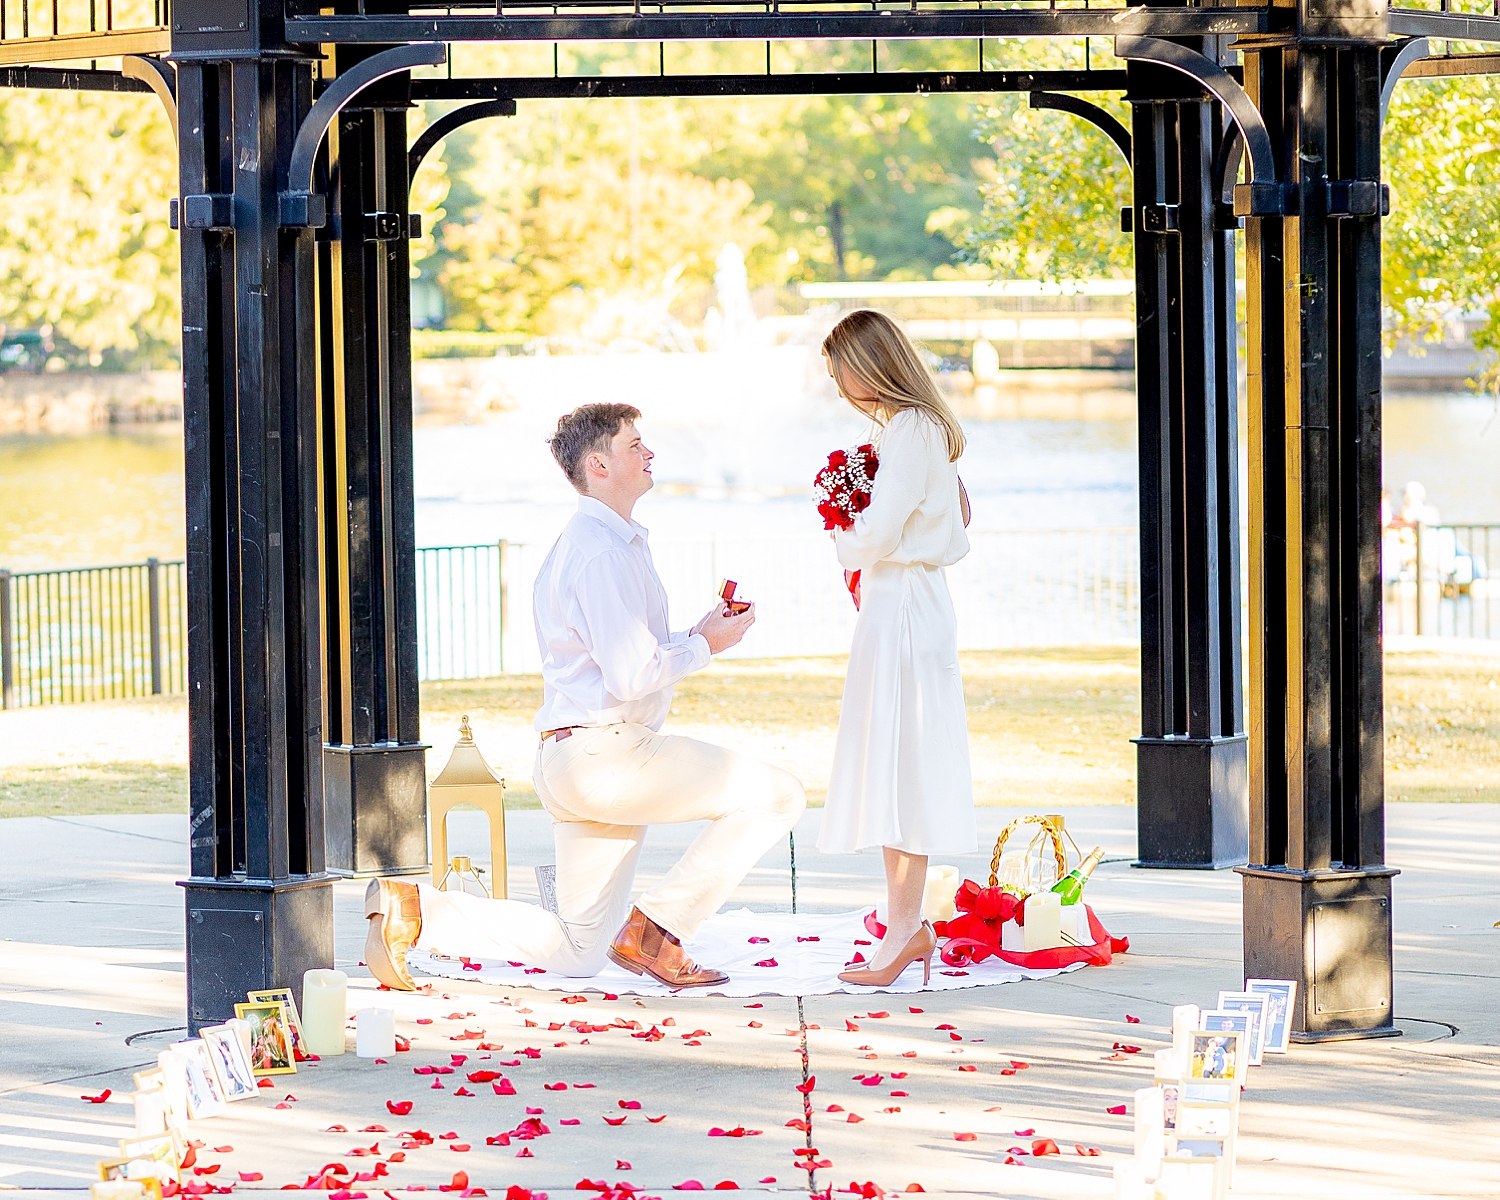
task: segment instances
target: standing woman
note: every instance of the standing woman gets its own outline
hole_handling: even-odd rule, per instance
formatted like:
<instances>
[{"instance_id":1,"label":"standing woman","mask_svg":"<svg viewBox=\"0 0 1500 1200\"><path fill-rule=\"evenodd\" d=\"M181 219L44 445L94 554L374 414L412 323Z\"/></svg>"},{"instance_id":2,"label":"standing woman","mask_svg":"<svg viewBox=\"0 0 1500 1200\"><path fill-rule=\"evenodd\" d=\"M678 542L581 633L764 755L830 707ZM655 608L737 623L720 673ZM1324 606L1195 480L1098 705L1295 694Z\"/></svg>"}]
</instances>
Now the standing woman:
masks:
<instances>
[{"instance_id":1,"label":"standing woman","mask_svg":"<svg viewBox=\"0 0 1500 1200\"><path fill-rule=\"evenodd\" d=\"M859 612L850 654L831 778L818 845L826 853L851 853L882 846L887 883L886 934L872 961L839 975L845 981L886 987L912 962L923 962L925 983L937 938L920 913L929 855L973 853L976 841L965 704L957 651L956 621L943 570L968 554L967 503L955 465L966 444L961 426L910 342L893 320L878 311L857 310L842 318L822 344L828 368L843 398L882 427L870 503L851 528L834 534L840 563L848 571L860 571Z\"/></svg>"}]
</instances>

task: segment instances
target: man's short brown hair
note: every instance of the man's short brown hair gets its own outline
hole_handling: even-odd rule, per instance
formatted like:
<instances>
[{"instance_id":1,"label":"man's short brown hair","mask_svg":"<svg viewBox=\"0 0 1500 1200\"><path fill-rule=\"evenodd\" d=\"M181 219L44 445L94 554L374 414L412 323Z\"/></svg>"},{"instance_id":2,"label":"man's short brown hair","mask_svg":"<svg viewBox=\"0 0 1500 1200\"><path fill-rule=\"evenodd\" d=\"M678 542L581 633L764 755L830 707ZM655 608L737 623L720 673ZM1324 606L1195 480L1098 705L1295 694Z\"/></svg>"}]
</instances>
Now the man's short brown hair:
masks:
<instances>
[{"instance_id":1,"label":"man's short brown hair","mask_svg":"<svg viewBox=\"0 0 1500 1200\"><path fill-rule=\"evenodd\" d=\"M586 457L589 453L607 453L613 439L624 423L639 420L641 412L631 405L614 403L582 405L559 419L556 431L549 443L553 456L579 494L587 493Z\"/></svg>"}]
</instances>

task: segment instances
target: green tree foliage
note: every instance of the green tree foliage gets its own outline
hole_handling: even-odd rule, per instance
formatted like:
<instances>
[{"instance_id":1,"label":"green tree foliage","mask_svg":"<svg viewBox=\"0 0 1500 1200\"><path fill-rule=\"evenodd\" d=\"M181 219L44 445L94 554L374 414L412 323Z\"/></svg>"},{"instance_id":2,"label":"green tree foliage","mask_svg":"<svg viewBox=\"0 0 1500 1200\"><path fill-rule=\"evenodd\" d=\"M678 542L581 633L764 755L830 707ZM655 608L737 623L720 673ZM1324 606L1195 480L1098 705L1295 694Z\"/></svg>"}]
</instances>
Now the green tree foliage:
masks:
<instances>
[{"instance_id":1,"label":"green tree foliage","mask_svg":"<svg viewBox=\"0 0 1500 1200\"><path fill-rule=\"evenodd\" d=\"M1079 117L1051 110L1032 109L1025 94L1001 95L981 109L977 136L994 150L981 183L982 210L976 222L959 237L965 259L1004 277L1078 279L1127 276L1133 268L1133 243L1119 229L1119 209L1130 204L1131 170L1104 132ZM1085 43L1041 40L1007 45L1005 66L1044 69L1110 68L1119 66L1101 38ZM1130 111L1118 93L1089 94L1088 98L1130 128Z\"/></svg>"},{"instance_id":2,"label":"green tree foliage","mask_svg":"<svg viewBox=\"0 0 1500 1200\"><path fill-rule=\"evenodd\" d=\"M1396 88L1384 133L1384 175L1391 187L1391 213L1383 225L1383 286L1390 334L1440 341L1448 321L1456 312L1484 311L1487 320L1474 336L1476 346L1487 353L1488 365L1479 383L1491 392L1500 392L1500 307L1496 303L1500 277L1500 81L1494 75L1406 80Z\"/></svg>"},{"instance_id":3,"label":"green tree foliage","mask_svg":"<svg viewBox=\"0 0 1500 1200\"><path fill-rule=\"evenodd\" d=\"M168 200L176 194L177 160L170 127L155 96L8 90L0 105L0 321L14 327L51 323L60 334L97 355L108 349L148 352L178 345L180 303L178 238L168 227Z\"/></svg>"},{"instance_id":4,"label":"green tree foliage","mask_svg":"<svg viewBox=\"0 0 1500 1200\"><path fill-rule=\"evenodd\" d=\"M1073 115L1029 108L1025 95L1002 96L982 114L981 134L995 149L992 172L982 186L983 210L979 220L961 241L967 258L990 268L1001 277L1072 279L1128 276L1133 268L1133 240L1120 232L1120 209L1130 204L1131 172L1117 148L1101 130ZM1120 99L1090 96L1130 127L1128 110Z\"/></svg>"}]
</instances>

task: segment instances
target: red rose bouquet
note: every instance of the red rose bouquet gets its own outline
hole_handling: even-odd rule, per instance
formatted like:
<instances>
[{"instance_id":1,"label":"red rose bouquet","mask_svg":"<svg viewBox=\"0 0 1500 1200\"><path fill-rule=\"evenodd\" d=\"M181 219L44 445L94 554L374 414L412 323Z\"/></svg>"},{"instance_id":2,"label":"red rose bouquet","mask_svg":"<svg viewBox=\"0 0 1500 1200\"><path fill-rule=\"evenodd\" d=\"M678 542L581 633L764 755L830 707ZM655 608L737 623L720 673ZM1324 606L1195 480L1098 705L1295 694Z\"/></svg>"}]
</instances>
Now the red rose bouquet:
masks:
<instances>
[{"instance_id":1,"label":"red rose bouquet","mask_svg":"<svg viewBox=\"0 0 1500 1200\"><path fill-rule=\"evenodd\" d=\"M823 517L825 530L852 528L856 516L867 508L871 499L873 479L880 463L873 444L862 444L851 451L837 450L830 453L828 463L816 476L814 490L819 514ZM860 607L860 571L845 572L845 581L856 608Z\"/></svg>"},{"instance_id":2,"label":"red rose bouquet","mask_svg":"<svg viewBox=\"0 0 1500 1200\"><path fill-rule=\"evenodd\" d=\"M856 515L864 510L870 502L874 476L880 462L872 444L864 444L850 451L836 450L829 455L828 464L820 470L815 480L814 493L825 530L841 529L846 530L853 526Z\"/></svg>"}]
</instances>

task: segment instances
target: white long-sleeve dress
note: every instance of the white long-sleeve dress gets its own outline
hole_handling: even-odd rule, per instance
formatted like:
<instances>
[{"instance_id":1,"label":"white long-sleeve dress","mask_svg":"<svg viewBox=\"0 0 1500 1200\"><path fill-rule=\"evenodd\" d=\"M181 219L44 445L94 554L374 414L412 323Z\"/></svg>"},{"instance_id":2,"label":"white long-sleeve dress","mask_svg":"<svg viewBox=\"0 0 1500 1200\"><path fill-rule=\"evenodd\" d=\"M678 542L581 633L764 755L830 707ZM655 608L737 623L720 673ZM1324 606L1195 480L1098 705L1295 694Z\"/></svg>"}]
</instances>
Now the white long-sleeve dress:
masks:
<instances>
[{"instance_id":1,"label":"white long-sleeve dress","mask_svg":"<svg viewBox=\"0 0 1500 1200\"><path fill-rule=\"evenodd\" d=\"M826 853L847 853L886 845L913 854L962 854L977 849L964 697L957 652L956 620L943 569L967 555L956 465L949 461L943 429L919 410L907 409L892 418L882 433L870 504L849 530L836 533L838 558L846 570L861 570L861 606L852 642L831 777L818 845Z\"/></svg>"}]
</instances>

